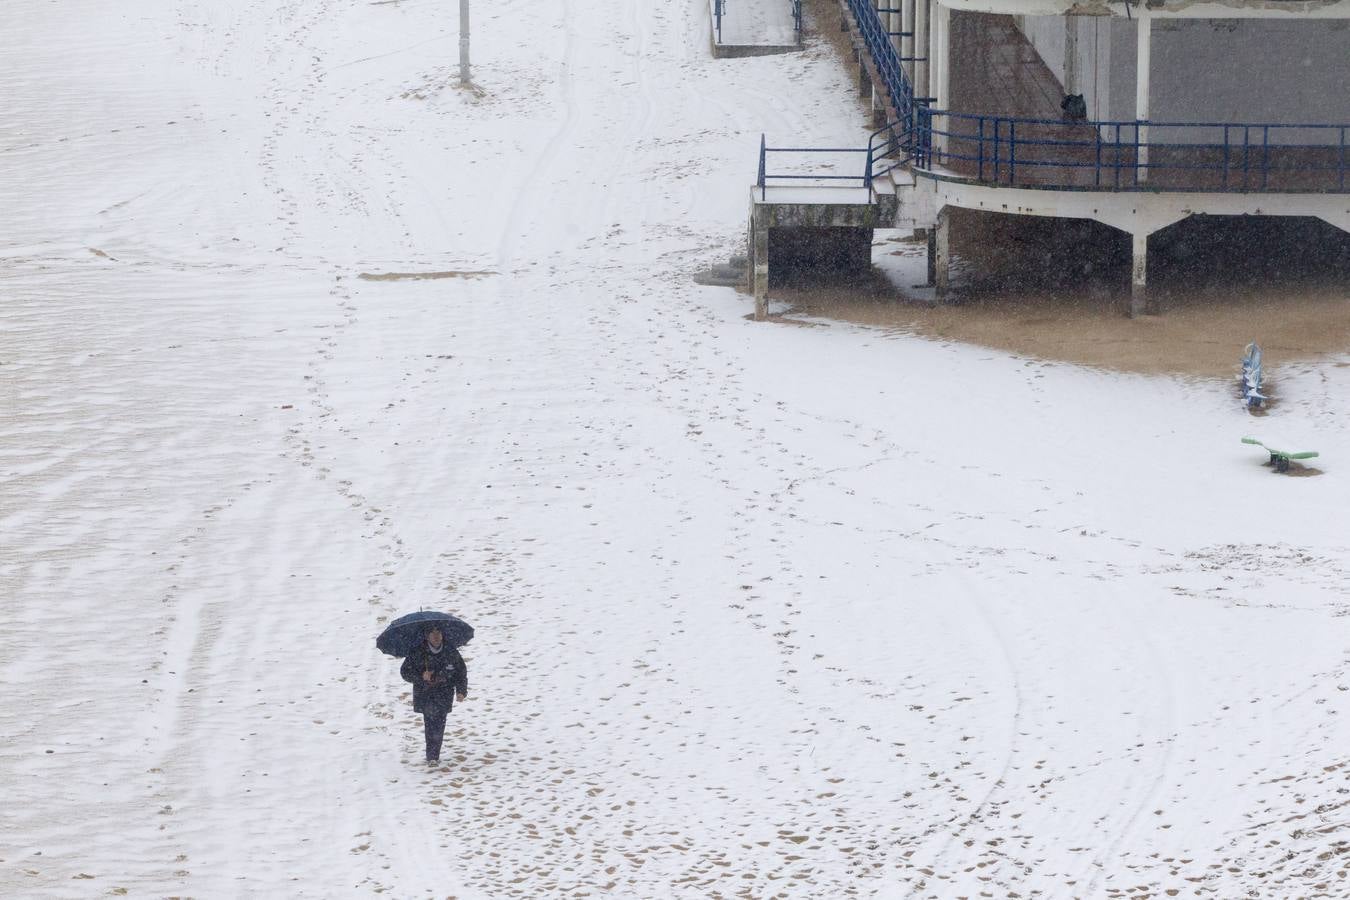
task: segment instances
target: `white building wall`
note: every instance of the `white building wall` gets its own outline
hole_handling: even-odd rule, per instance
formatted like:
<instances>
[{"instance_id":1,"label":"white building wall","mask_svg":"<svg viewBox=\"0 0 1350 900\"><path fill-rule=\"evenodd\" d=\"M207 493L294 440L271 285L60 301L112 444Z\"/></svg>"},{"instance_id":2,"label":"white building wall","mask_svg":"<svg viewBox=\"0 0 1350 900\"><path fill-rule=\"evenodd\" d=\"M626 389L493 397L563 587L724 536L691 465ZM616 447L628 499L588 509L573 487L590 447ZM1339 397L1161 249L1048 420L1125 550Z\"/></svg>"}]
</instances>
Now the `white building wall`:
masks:
<instances>
[{"instance_id":1,"label":"white building wall","mask_svg":"<svg viewBox=\"0 0 1350 900\"><path fill-rule=\"evenodd\" d=\"M1113 120L1133 120L1135 116L1135 85L1137 38L1136 24L1132 21L1121 21L1113 19L1110 26L1110 43L1111 51L1107 74L1110 116L1104 117ZM1156 44L1153 49L1156 67Z\"/></svg>"},{"instance_id":2,"label":"white building wall","mask_svg":"<svg viewBox=\"0 0 1350 900\"><path fill-rule=\"evenodd\" d=\"M1015 21L1067 93L1083 93L1090 119L1110 118L1108 97L1111 83L1110 61L1113 55L1111 26L1113 20L1108 17L1073 16L1069 17L1038 17L1018 16ZM1067 51L1071 29L1076 37L1076 68L1068 66ZM1070 68L1076 77L1076 85L1065 84Z\"/></svg>"},{"instance_id":3,"label":"white building wall","mask_svg":"<svg viewBox=\"0 0 1350 900\"><path fill-rule=\"evenodd\" d=\"M1153 28L1153 118L1159 120L1183 120L1350 123L1350 21L1298 21L1259 19L1189 20L1155 20Z\"/></svg>"},{"instance_id":4,"label":"white building wall","mask_svg":"<svg viewBox=\"0 0 1350 900\"><path fill-rule=\"evenodd\" d=\"M1350 123L1350 20L1205 19L1153 19L1151 120L1156 121L1234 121L1284 123ZM1063 86L1066 70L1066 28L1077 29L1078 86L1065 92L1083 93L1092 119L1134 119L1136 21L1114 18L1077 16L1073 17L1017 17L1018 25ZM1302 142L1329 142L1328 133L1283 134ZM1214 140L1215 135L1192 133L1186 140Z\"/></svg>"},{"instance_id":5,"label":"white building wall","mask_svg":"<svg viewBox=\"0 0 1350 900\"><path fill-rule=\"evenodd\" d=\"M1062 85L1064 78L1065 25L1066 17L1016 16L1015 21L1018 27L1036 49L1041 58Z\"/></svg>"}]
</instances>

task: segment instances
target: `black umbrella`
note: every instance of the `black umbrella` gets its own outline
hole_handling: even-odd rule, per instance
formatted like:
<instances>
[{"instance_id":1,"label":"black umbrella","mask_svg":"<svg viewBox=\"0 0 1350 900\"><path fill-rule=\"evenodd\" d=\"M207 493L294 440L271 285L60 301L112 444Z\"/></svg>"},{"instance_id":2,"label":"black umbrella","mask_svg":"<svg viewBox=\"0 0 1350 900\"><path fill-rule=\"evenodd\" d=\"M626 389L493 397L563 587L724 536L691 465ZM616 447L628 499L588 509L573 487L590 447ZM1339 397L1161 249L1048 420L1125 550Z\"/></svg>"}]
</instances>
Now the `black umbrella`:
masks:
<instances>
[{"instance_id":1,"label":"black umbrella","mask_svg":"<svg viewBox=\"0 0 1350 900\"><path fill-rule=\"evenodd\" d=\"M456 648L461 647L471 641L474 635L474 629L459 618L449 614L431 611L419 611L402 616L390 623L377 639L377 648L384 653L396 657L405 657L423 638L433 624L440 629L445 642Z\"/></svg>"}]
</instances>

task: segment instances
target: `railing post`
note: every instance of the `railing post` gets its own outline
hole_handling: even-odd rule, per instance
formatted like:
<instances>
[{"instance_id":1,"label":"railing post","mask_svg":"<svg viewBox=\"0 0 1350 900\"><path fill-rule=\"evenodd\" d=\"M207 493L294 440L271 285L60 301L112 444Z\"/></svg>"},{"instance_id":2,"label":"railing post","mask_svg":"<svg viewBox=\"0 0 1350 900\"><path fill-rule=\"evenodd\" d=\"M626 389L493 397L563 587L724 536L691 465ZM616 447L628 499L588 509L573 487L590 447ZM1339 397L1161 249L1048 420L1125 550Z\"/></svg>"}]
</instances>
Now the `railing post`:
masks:
<instances>
[{"instance_id":1,"label":"railing post","mask_svg":"<svg viewBox=\"0 0 1350 900\"><path fill-rule=\"evenodd\" d=\"M1095 122L1093 126L1095 141L1095 157L1094 180L1094 187L1101 187L1102 142L1100 128Z\"/></svg>"},{"instance_id":2,"label":"railing post","mask_svg":"<svg viewBox=\"0 0 1350 900\"><path fill-rule=\"evenodd\" d=\"M1015 129L1016 125L1016 120L1012 118L1009 122L1010 126L1009 143L1009 186L1015 186L1016 141Z\"/></svg>"},{"instance_id":3,"label":"railing post","mask_svg":"<svg viewBox=\"0 0 1350 900\"><path fill-rule=\"evenodd\" d=\"M985 116L980 116L978 120L978 156L977 177L979 181L984 182L984 171Z\"/></svg>"},{"instance_id":4,"label":"railing post","mask_svg":"<svg viewBox=\"0 0 1350 900\"><path fill-rule=\"evenodd\" d=\"M1001 125L1001 118L994 118L994 144L993 148L994 152L994 165L993 180L996 185L1000 182L1001 170L1001 141L1000 137Z\"/></svg>"},{"instance_id":5,"label":"railing post","mask_svg":"<svg viewBox=\"0 0 1350 900\"><path fill-rule=\"evenodd\" d=\"M1341 125L1341 160L1336 167L1336 173L1341 183L1341 190L1346 190L1346 129L1345 125Z\"/></svg>"},{"instance_id":6,"label":"railing post","mask_svg":"<svg viewBox=\"0 0 1350 900\"><path fill-rule=\"evenodd\" d=\"M1262 172L1262 190L1268 189L1269 159L1269 125L1263 125L1263 149Z\"/></svg>"},{"instance_id":7,"label":"railing post","mask_svg":"<svg viewBox=\"0 0 1350 900\"><path fill-rule=\"evenodd\" d=\"M866 166L863 179L865 188L870 192L872 187L873 179L873 162L874 158L872 145L870 139L866 157Z\"/></svg>"},{"instance_id":8,"label":"railing post","mask_svg":"<svg viewBox=\"0 0 1350 900\"><path fill-rule=\"evenodd\" d=\"M933 111L926 101L920 108L920 115L923 125L921 137L923 168L928 169L932 166Z\"/></svg>"},{"instance_id":9,"label":"railing post","mask_svg":"<svg viewBox=\"0 0 1350 900\"><path fill-rule=\"evenodd\" d=\"M1249 188L1250 150L1250 126L1244 124L1243 182L1243 190Z\"/></svg>"},{"instance_id":10,"label":"railing post","mask_svg":"<svg viewBox=\"0 0 1350 900\"><path fill-rule=\"evenodd\" d=\"M1230 142L1229 125L1225 124L1223 128L1223 162L1222 189L1226 191L1228 189L1228 185L1230 162Z\"/></svg>"},{"instance_id":11,"label":"railing post","mask_svg":"<svg viewBox=\"0 0 1350 900\"><path fill-rule=\"evenodd\" d=\"M1121 139L1121 123L1117 122L1115 126L1114 155L1114 174L1113 185L1115 190L1120 190L1121 168L1121 156L1122 152Z\"/></svg>"},{"instance_id":12,"label":"railing post","mask_svg":"<svg viewBox=\"0 0 1350 900\"><path fill-rule=\"evenodd\" d=\"M1134 154L1135 158L1134 177L1134 187L1138 188L1140 181L1147 179L1147 174L1143 169L1149 164L1146 151L1141 156L1141 122L1137 119L1134 125Z\"/></svg>"},{"instance_id":13,"label":"railing post","mask_svg":"<svg viewBox=\"0 0 1350 900\"><path fill-rule=\"evenodd\" d=\"M757 184L761 191L761 201L766 200L766 188L765 184L766 176L766 145L765 136L762 132L761 138L761 142Z\"/></svg>"}]
</instances>

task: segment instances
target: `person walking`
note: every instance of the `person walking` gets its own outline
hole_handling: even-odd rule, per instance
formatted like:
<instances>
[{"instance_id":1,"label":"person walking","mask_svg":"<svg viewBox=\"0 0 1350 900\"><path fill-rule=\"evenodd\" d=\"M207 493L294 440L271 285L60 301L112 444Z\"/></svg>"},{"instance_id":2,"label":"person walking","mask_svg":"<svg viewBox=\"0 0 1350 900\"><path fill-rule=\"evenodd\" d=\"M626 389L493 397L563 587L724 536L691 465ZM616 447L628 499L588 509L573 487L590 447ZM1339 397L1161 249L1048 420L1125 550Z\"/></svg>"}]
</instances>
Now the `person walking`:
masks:
<instances>
[{"instance_id":1,"label":"person walking","mask_svg":"<svg viewBox=\"0 0 1350 900\"><path fill-rule=\"evenodd\" d=\"M413 685L413 707L415 712L422 714L424 721L426 757L429 766L439 762L446 720L455 700L465 701L468 688L467 667L460 653L446 641L440 627L432 623L427 629L423 640L413 646L405 658L400 671L402 678Z\"/></svg>"}]
</instances>

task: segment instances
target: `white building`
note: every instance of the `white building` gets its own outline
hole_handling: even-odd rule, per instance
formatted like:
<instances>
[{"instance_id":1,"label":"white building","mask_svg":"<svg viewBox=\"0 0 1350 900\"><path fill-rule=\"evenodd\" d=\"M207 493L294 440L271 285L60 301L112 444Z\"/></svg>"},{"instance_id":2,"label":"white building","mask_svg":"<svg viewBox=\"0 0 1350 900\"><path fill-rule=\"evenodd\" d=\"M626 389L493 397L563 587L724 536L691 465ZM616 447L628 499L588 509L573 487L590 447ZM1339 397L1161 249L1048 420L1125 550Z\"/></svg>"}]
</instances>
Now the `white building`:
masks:
<instances>
[{"instance_id":1,"label":"white building","mask_svg":"<svg viewBox=\"0 0 1350 900\"><path fill-rule=\"evenodd\" d=\"M954 207L1014 214L1096 220L1133 235L1133 314L1145 309L1148 235L1192 215L1314 216L1350 232L1350 0L1141 0L1134 2L1031 0L840 0L844 21L859 51L860 86L873 92L878 123L890 122L860 181L885 219L932 230L931 246L939 297L945 290L949 210ZM753 248L757 296L767 289L767 254ZM772 203L761 177L757 205ZM1082 96L1078 109L1062 107L1068 95Z\"/></svg>"}]
</instances>

